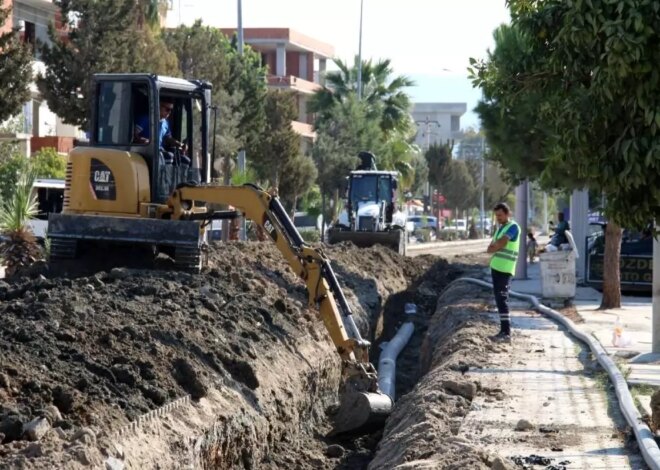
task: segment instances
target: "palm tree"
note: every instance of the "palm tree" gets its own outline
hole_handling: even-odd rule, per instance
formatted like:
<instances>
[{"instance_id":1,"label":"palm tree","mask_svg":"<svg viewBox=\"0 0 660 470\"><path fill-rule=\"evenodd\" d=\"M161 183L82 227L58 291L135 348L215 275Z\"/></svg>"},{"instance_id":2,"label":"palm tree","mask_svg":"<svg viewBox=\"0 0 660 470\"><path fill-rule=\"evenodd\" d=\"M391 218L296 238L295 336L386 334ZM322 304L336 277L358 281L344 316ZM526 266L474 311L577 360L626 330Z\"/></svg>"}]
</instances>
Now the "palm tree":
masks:
<instances>
[{"instance_id":1,"label":"palm tree","mask_svg":"<svg viewBox=\"0 0 660 470\"><path fill-rule=\"evenodd\" d=\"M409 112L411 105L410 96L403 90L407 87L414 86L414 82L406 76L397 76L390 79L393 72L390 59L382 59L375 63L370 60L362 61L362 93L363 101L368 105L368 117L372 119L378 119L382 131L386 134L396 130L404 132L411 130L412 124ZM340 59L333 60L339 70L329 72L325 75L326 85L315 93L310 100L308 106L309 111L318 115L317 122L327 119L334 104L344 102L348 96L357 92L357 72L358 58L356 57L354 66L350 67Z\"/></svg>"},{"instance_id":2,"label":"palm tree","mask_svg":"<svg viewBox=\"0 0 660 470\"><path fill-rule=\"evenodd\" d=\"M10 199L4 201L0 207L0 230L5 237L0 246L0 254L6 267L7 277L15 274L19 269L30 265L41 257L41 251L34 235L28 225L28 221L36 215L38 206L36 199L32 194L32 187L36 174L35 170L29 166L22 169L15 190Z\"/></svg>"}]
</instances>

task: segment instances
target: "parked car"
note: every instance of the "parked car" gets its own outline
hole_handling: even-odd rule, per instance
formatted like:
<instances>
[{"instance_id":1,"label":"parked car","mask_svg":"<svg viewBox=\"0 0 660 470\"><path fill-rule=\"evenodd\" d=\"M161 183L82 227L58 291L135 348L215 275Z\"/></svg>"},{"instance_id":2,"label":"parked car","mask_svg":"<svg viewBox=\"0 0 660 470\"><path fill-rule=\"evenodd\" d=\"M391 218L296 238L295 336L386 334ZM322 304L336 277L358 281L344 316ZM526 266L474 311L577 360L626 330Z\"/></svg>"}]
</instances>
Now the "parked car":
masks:
<instances>
[{"instance_id":1,"label":"parked car","mask_svg":"<svg viewBox=\"0 0 660 470\"><path fill-rule=\"evenodd\" d=\"M652 292L653 244L652 229L648 228L642 232L625 229L622 237L620 259L620 281L622 292L634 292L650 294ZM587 238L587 254L586 261L587 283L598 289L602 288L603 276L603 267L605 243L605 233L604 224L592 222L589 226L589 234Z\"/></svg>"},{"instance_id":2,"label":"parked car","mask_svg":"<svg viewBox=\"0 0 660 470\"><path fill-rule=\"evenodd\" d=\"M467 232L468 228L467 223L465 219L455 219L446 224L447 225L443 228L446 230L452 230L460 232Z\"/></svg>"},{"instance_id":3,"label":"parked car","mask_svg":"<svg viewBox=\"0 0 660 470\"><path fill-rule=\"evenodd\" d=\"M413 215L408 217L408 223L411 225L410 230L416 238L424 240L433 241L437 239L438 223L438 217L426 215Z\"/></svg>"},{"instance_id":4,"label":"parked car","mask_svg":"<svg viewBox=\"0 0 660 470\"><path fill-rule=\"evenodd\" d=\"M487 236L491 234L492 227L492 223L490 219L486 218L484 218L484 234ZM476 229L479 234L481 233L481 221L479 218L475 220L475 225Z\"/></svg>"},{"instance_id":5,"label":"parked car","mask_svg":"<svg viewBox=\"0 0 660 470\"><path fill-rule=\"evenodd\" d=\"M306 212L295 212L293 221L295 226L299 232L311 231L315 230L320 233L322 229L323 218L322 215L311 215Z\"/></svg>"}]
</instances>

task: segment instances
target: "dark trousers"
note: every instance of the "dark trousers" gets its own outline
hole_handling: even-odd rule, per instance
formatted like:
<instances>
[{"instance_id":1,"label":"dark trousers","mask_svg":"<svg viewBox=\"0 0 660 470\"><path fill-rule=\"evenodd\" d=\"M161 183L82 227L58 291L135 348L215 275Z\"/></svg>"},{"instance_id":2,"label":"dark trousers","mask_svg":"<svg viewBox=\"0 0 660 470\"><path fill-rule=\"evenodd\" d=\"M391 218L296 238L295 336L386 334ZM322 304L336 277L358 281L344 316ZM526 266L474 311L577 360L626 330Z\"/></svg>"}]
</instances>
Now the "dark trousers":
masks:
<instances>
[{"instance_id":1,"label":"dark trousers","mask_svg":"<svg viewBox=\"0 0 660 470\"><path fill-rule=\"evenodd\" d=\"M508 303L510 283L512 276L511 274L505 273L492 269L491 268L491 273L495 299L499 314L502 327L503 330L510 331L510 313Z\"/></svg>"}]
</instances>

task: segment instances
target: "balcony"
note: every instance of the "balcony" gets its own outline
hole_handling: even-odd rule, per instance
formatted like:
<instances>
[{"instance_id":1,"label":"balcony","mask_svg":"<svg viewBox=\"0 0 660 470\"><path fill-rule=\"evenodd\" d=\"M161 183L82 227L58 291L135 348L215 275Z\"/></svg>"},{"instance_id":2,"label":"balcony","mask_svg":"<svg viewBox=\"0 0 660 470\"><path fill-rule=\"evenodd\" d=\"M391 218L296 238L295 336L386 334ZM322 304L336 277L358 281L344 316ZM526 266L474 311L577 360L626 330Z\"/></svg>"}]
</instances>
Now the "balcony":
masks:
<instances>
[{"instance_id":1,"label":"balcony","mask_svg":"<svg viewBox=\"0 0 660 470\"><path fill-rule=\"evenodd\" d=\"M268 86L272 87L289 89L297 91L301 93L311 94L322 88L319 84L295 76L289 75L285 76L269 75L267 79L268 81Z\"/></svg>"},{"instance_id":2,"label":"balcony","mask_svg":"<svg viewBox=\"0 0 660 470\"><path fill-rule=\"evenodd\" d=\"M298 121L292 121L292 126L293 130L301 136L305 138L309 138L310 139L315 140L316 134L314 130L313 125L305 123Z\"/></svg>"}]
</instances>

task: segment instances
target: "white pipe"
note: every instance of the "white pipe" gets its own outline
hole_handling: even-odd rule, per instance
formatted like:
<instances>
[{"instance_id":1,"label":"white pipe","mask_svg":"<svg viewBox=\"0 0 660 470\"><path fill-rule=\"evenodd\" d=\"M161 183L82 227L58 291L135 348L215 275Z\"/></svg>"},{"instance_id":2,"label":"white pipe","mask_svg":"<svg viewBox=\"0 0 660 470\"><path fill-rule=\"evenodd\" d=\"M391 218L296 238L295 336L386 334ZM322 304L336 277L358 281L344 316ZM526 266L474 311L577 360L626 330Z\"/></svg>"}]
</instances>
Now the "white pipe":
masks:
<instances>
[{"instance_id":1,"label":"white pipe","mask_svg":"<svg viewBox=\"0 0 660 470\"><path fill-rule=\"evenodd\" d=\"M535 309L566 327L571 334L588 345L600 364L606 371L614 386L621 410L629 425L633 430L643 457L648 466L653 470L660 470L660 450L649 427L644 423L630 393L626 380L600 343L592 337L579 330L572 321L554 310L542 305L535 296L510 291L510 295L528 301L533 304ZM453 282L464 281L492 289L492 284L484 281L472 278L460 278Z\"/></svg>"},{"instance_id":2,"label":"white pipe","mask_svg":"<svg viewBox=\"0 0 660 470\"><path fill-rule=\"evenodd\" d=\"M394 402L395 396L396 360L399 354L411 338L414 330L414 324L411 322L406 322L400 328L394 337L386 344L381 353L378 368L378 382L379 388L382 392L390 397Z\"/></svg>"}]
</instances>

